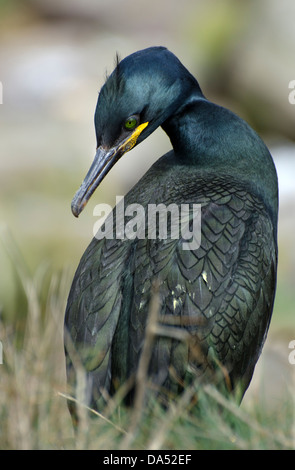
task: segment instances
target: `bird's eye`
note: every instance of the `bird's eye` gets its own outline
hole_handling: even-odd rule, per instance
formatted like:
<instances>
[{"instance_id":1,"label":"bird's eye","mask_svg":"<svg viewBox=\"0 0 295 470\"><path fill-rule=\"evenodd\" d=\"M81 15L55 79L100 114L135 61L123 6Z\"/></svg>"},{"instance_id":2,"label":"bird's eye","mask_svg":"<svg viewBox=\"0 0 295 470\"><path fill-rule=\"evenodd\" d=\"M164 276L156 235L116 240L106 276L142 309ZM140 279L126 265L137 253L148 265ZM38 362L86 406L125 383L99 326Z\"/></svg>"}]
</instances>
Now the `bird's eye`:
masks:
<instances>
[{"instance_id":1,"label":"bird's eye","mask_svg":"<svg viewBox=\"0 0 295 470\"><path fill-rule=\"evenodd\" d=\"M137 128L138 120L136 117L137 116L131 116L125 121L124 126L126 130L131 130L135 129L136 126Z\"/></svg>"}]
</instances>

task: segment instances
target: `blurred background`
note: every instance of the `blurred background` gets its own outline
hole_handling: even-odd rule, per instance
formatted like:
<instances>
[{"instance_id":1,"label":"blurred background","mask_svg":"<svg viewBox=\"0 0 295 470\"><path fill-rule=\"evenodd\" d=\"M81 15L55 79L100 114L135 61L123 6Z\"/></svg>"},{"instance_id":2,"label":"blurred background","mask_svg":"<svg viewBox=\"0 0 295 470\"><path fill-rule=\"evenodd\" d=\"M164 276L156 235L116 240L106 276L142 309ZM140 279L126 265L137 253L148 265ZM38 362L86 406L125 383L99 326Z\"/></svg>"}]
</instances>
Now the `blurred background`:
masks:
<instances>
[{"instance_id":1,"label":"blurred background","mask_svg":"<svg viewBox=\"0 0 295 470\"><path fill-rule=\"evenodd\" d=\"M104 82L106 73L113 70L116 51L122 58L134 51L154 45L167 46L197 78L205 95L210 99L233 110L253 126L269 146L277 168L280 187L279 252L278 288L273 319L266 345L245 401L250 400L262 391L270 404L278 405L282 395L294 388L295 365L289 363L289 342L295 338L295 252L294 245L295 211L295 106L288 101L290 80L295 80L294 48L295 42L295 4L293 0L239 0L169 0L142 2L131 0L25 0L0 0L0 80L3 86L0 110L0 227L1 231L0 258L1 267L0 290L1 319L5 323L22 326L21 318L26 315L27 301L15 262L17 256L7 252L7 239L13 239L18 258L32 278L46 282L49 274L67 272L68 286L81 256L92 237L94 205L102 202L114 205L116 195L124 195L157 158L170 149L170 141L161 129L122 159L114 168L98 189L79 219L74 218L70 209L71 200L87 171L94 155L96 145L93 118L98 92ZM59 348L62 352L62 326L64 311L60 310ZM67 287L63 297L66 303Z\"/></svg>"}]
</instances>

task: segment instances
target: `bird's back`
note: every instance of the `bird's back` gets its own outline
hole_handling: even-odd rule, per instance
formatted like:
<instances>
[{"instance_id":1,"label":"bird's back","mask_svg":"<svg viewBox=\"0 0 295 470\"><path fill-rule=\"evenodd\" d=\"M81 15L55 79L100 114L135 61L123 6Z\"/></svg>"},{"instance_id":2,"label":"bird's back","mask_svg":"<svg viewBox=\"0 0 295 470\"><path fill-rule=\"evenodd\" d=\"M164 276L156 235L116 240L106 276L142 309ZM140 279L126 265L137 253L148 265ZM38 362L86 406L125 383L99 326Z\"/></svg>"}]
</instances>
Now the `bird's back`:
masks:
<instances>
[{"instance_id":1,"label":"bird's back","mask_svg":"<svg viewBox=\"0 0 295 470\"><path fill-rule=\"evenodd\" d=\"M267 332L272 310L275 288L277 251L272 217L262 199L246 185L232 177L175 162L174 152L170 152L156 163L125 197L124 205L139 204L146 210L150 204L201 204L201 242L198 248L184 249L184 237L117 239L93 239L83 256L76 273L67 304L66 323L67 366L70 383L74 384L76 379L75 365L82 363L87 373L87 390L89 405L99 408L107 396L136 374L143 346L153 287L156 281L159 300L158 321L148 368L150 378L156 389L170 393L177 393L186 382L196 377L200 380L219 380L227 369L230 386L234 388L240 383L243 394L249 384Z\"/></svg>"}]
</instances>

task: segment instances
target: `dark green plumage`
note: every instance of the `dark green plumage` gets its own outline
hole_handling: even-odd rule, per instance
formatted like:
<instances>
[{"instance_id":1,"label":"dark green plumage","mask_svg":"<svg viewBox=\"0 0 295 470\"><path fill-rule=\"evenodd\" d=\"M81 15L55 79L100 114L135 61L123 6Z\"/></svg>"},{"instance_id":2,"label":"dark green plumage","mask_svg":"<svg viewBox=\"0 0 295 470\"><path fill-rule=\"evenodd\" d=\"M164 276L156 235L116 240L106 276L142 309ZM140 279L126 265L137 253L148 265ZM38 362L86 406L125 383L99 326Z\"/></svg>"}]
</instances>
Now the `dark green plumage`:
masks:
<instances>
[{"instance_id":1,"label":"dark green plumage","mask_svg":"<svg viewBox=\"0 0 295 470\"><path fill-rule=\"evenodd\" d=\"M93 239L80 261L69 296L65 320L68 382L74 386L76 374L74 364L81 361L87 372L87 395L89 404L96 408L102 406L105 398L136 373L142 350L153 282L157 279L160 299L160 324L170 323L169 328L180 328L190 333L190 341L182 342L172 336L158 335L154 340L149 369L150 378L161 393L179 393L185 383L195 377L212 381L218 364L227 369L233 390L239 385L243 394L249 384L266 336L272 312L275 292L277 256L277 225L278 203L276 172L269 151L254 131L241 119L229 111L208 101L203 95L197 82L172 53L160 47L137 52L123 60L106 82L99 95L95 118L98 149L94 163L72 204L73 214L78 215L101 180L127 148L121 149L133 133L123 126L129 116L136 116L137 126L148 123L137 137L137 144L161 125L171 140L174 149L159 159L125 197L125 207L134 202L146 208L150 204L201 204L201 246L194 250L183 250L183 239ZM179 326L171 326L172 318ZM67 347L69 336L72 344Z\"/></svg>"}]
</instances>

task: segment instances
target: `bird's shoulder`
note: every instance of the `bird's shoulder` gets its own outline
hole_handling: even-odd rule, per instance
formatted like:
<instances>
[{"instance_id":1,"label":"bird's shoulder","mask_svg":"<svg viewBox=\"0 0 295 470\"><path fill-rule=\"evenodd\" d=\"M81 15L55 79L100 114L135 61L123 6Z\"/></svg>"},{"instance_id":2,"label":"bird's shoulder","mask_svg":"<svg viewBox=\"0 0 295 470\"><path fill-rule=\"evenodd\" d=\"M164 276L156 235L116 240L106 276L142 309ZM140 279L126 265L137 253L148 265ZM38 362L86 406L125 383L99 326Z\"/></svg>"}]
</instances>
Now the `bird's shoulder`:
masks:
<instances>
[{"instance_id":1,"label":"bird's shoulder","mask_svg":"<svg viewBox=\"0 0 295 470\"><path fill-rule=\"evenodd\" d=\"M201 213L200 246L190 249L184 249L185 239L138 240L134 252L132 306L130 310L130 348L135 359L139 352L149 309L150 295L153 279L160 279L161 317L164 324L181 322L197 341L201 341L205 348L204 355L211 347L223 362L235 364L232 370L233 381L236 368L242 370L246 378L251 375L252 367L246 358L251 356L246 352L252 350L252 357L258 358L270 320L275 290L276 276L277 251L274 226L270 215L262 200L237 181L229 180L226 176L197 173L181 177L178 171L177 185L172 176L166 180L167 192L162 188L161 198L169 193L170 199L178 202L199 204ZM245 361L241 367L236 364Z\"/></svg>"},{"instance_id":2,"label":"bird's shoulder","mask_svg":"<svg viewBox=\"0 0 295 470\"><path fill-rule=\"evenodd\" d=\"M108 301L112 302L120 297L124 279L127 275L151 277L162 270L162 278L169 271L174 272L176 267L185 279L192 281L194 271L200 275L204 271L203 260L210 264L207 275L217 271L221 263L232 267L235 259L243 253L248 256L249 263L253 256L250 252L250 240L263 245L262 254L271 251L276 252L272 222L262 201L237 182L228 180L226 176L212 175L205 172L167 171L160 187L151 189L151 183L155 184L155 174L159 175L166 166L166 161L158 162L127 195L125 199L125 206L134 203L142 203L145 210L149 204L163 204L167 207L173 203L179 206L186 204L190 207L194 204L200 208L201 242L199 248L192 250L181 249L186 241L181 236L177 239L155 240L147 238L141 240L117 239L93 239L83 255L76 272L69 297L67 310L69 316L73 311L76 316L83 311L83 318L101 305L106 305ZM71 323L76 325L82 323L82 319ZM168 154L168 158L174 157Z\"/></svg>"}]
</instances>

